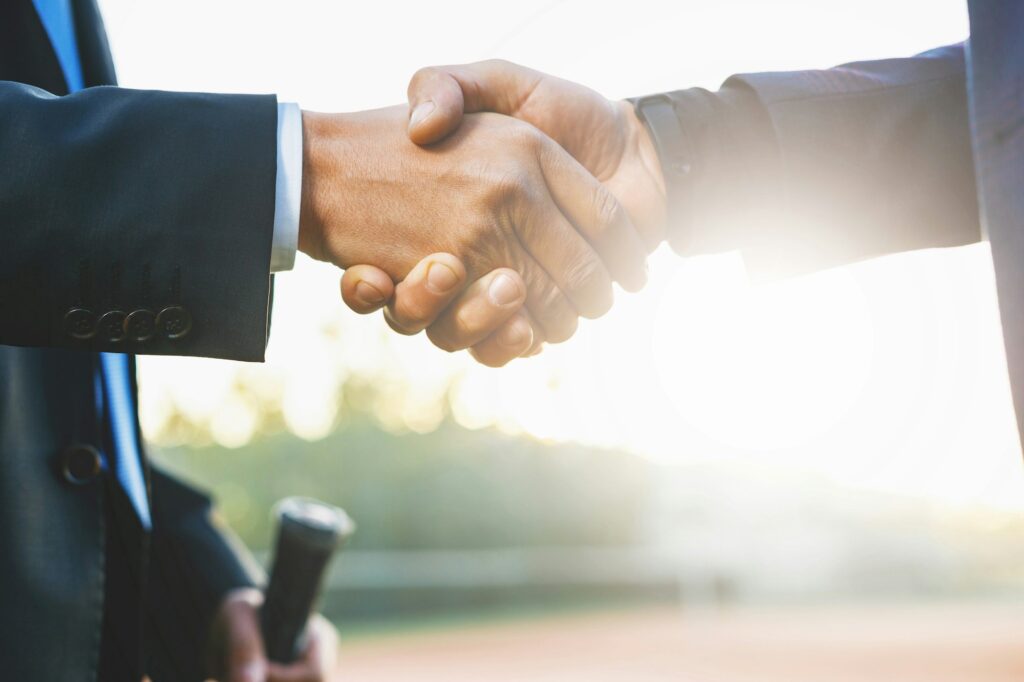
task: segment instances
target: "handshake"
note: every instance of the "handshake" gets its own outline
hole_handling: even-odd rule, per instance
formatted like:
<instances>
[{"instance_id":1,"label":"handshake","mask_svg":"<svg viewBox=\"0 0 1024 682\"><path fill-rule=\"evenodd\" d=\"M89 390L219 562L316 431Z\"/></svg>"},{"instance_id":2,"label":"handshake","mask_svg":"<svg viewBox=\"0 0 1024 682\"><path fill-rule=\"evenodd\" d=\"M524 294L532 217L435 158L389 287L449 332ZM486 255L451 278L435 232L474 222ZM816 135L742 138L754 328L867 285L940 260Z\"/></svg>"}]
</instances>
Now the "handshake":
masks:
<instances>
[{"instance_id":1,"label":"handshake","mask_svg":"<svg viewBox=\"0 0 1024 682\"><path fill-rule=\"evenodd\" d=\"M425 331L434 344L447 351L468 349L479 362L493 367L539 352L545 342L563 342L575 332L579 316L597 318L611 308L613 280L629 291L639 290L646 282L646 257L664 237L665 190L657 154L649 135L628 102L612 101L585 87L502 61L422 69L409 85L409 105L351 114L303 113L303 181L298 248L310 256L346 269L341 282L342 299L356 312L369 313L383 308L388 324L402 335Z\"/></svg>"}]
</instances>

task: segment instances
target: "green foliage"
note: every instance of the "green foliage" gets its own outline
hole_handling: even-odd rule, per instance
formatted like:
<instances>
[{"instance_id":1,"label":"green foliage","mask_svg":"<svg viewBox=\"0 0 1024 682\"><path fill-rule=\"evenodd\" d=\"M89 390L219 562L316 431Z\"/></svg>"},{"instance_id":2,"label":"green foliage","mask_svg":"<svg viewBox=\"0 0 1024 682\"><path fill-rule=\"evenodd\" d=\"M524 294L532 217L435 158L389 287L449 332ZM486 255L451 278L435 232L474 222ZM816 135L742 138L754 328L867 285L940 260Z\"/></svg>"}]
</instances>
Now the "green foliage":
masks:
<instances>
[{"instance_id":1,"label":"green foliage","mask_svg":"<svg viewBox=\"0 0 1024 682\"><path fill-rule=\"evenodd\" d=\"M237 451L216 447L166 449L156 457L166 467L216 494L222 515L252 548L266 548L271 541L271 510L276 500L289 495L306 495L344 507L360 526L351 546L366 549L462 549L521 546L618 545L635 543L651 472L644 462L624 453L572 445L549 445L527 437L510 437L490 430L470 431L447 422L433 433L396 435L380 430L367 418L357 418L326 439L311 443L283 434L266 437Z\"/></svg>"}]
</instances>

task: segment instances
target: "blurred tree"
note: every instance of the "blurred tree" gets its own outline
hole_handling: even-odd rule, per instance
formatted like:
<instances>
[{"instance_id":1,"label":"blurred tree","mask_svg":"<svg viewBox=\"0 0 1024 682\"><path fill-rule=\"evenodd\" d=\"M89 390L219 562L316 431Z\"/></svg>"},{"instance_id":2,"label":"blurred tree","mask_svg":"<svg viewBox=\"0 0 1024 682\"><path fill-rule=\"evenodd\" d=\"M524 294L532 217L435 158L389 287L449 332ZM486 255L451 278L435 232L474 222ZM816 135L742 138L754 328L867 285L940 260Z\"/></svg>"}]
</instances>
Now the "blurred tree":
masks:
<instances>
[{"instance_id":1,"label":"blurred tree","mask_svg":"<svg viewBox=\"0 0 1024 682\"><path fill-rule=\"evenodd\" d=\"M636 543L649 485L650 464L629 454L574 445L550 445L528 437L511 437L492 430L471 431L447 422L431 434L395 434L384 431L367 416L356 414L327 438L311 443L283 433L260 438L244 448L228 449L215 446L170 448L157 451L156 458L168 467L212 491L219 500L223 516L252 548L265 548L271 543L271 508L278 499L290 495L307 495L344 507L360 525L352 546L367 549L457 549L557 545L619 545Z\"/></svg>"}]
</instances>

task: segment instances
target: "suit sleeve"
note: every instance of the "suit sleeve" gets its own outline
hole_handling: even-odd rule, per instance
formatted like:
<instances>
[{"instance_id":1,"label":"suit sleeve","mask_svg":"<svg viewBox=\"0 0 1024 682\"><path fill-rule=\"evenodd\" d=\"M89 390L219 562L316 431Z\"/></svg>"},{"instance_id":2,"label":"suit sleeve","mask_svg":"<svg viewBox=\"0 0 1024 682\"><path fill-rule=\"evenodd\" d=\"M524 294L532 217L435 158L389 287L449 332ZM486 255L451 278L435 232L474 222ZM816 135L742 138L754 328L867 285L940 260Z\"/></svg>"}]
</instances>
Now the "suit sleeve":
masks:
<instances>
[{"instance_id":1,"label":"suit sleeve","mask_svg":"<svg viewBox=\"0 0 1024 682\"><path fill-rule=\"evenodd\" d=\"M237 588L259 586L264 580L262 571L241 542L218 518L208 497L153 466L150 470L151 501L153 514L147 594L147 654L154 669L174 671L173 679L203 679L204 655L211 622L216 610L226 593Z\"/></svg>"},{"instance_id":2,"label":"suit sleeve","mask_svg":"<svg viewBox=\"0 0 1024 682\"><path fill-rule=\"evenodd\" d=\"M62 98L23 84L0 81L0 344L159 354L193 355L254 361L263 359L267 337L276 171L276 98L269 96L191 94L95 87Z\"/></svg>"},{"instance_id":3,"label":"suit sleeve","mask_svg":"<svg viewBox=\"0 0 1024 682\"><path fill-rule=\"evenodd\" d=\"M847 64L830 70L740 75L728 79L719 92L691 89L637 100L641 118L652 98L671 105L671 115L645 118L658 147L669 196L670 244L684 256L740 250L753 276L797 274L898 251L964 245L981 239L969 130L963 45L954 45L909 58Z\"/></svg>"}]
</instances>

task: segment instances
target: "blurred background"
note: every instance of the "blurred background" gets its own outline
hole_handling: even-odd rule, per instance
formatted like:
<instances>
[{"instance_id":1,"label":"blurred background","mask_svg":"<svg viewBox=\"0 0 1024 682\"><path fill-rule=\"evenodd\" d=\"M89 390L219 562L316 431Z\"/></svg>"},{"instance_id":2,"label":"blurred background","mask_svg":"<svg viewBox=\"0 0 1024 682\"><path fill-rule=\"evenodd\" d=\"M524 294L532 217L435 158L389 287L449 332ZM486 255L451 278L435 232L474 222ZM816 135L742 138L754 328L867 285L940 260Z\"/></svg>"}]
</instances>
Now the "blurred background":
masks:
<instances>
[{"instance_id":1,"label":"blurred background","mask_svg":"<svg viewBox=\"0 0 1024 682\"><path fill-rule=\"evenodd\" d=\"M602 321L584 321L575 339L499 371L477 367L466 354L445 355L423 339L392 335L379 317L359 318L341 305L336 270L300 256L295 270L278 277L267 364L150 357L140 358L141 416L156 459L217 494L224 519L260 557L271 543L270 508L283 495L307 494L345 507L360 529L334 567L323 609L345 636L348 680L500 679L671 680L1021 679L1024 616L1024 473L1013 419L987 245L959 249L902 254L782 282L751 284L736 253L684 260L663 249L651 261L651 284L639 296L617 292L617 306ZM962 0L715 2L520 0L514 3L293 0L101 0L122 85L129 87L230 92L273 92L308 109L343 112L403 102L407 80L420 66L504 57L622 97L695 86L714 88L731 73L826 67L845 61L907 55L967 37L966 9Z\"/></svg>"}]
</instances>

